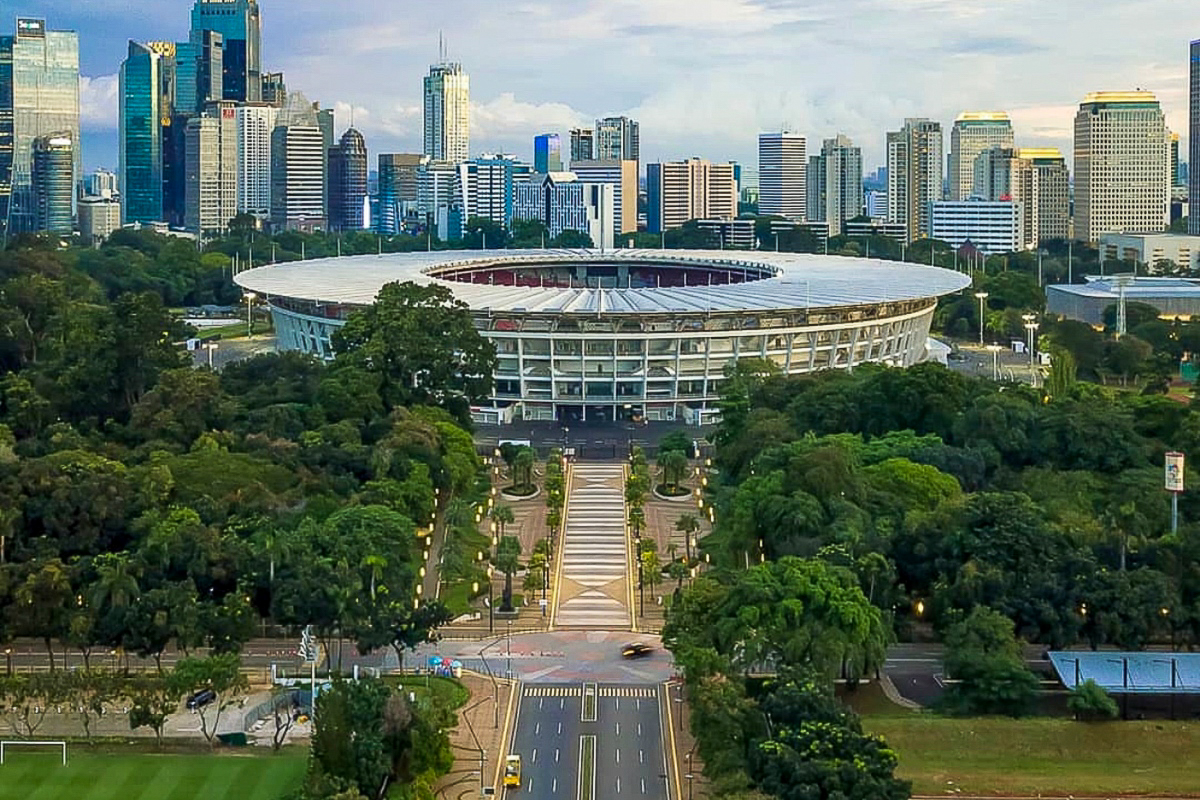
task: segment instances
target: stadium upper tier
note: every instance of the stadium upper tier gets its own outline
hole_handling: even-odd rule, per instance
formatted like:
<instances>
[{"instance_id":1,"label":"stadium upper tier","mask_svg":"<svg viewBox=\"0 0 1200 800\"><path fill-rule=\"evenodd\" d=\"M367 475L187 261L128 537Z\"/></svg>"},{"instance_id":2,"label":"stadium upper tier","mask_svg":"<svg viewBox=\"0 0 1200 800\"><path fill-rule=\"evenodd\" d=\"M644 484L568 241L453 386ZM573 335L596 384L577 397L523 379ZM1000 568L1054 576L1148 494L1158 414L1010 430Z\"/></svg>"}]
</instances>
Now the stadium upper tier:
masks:
<instances>
[{"instance_id":1,"label":"stadium upper tier","mask_svg":"<svg viewBox=\"0 0 1200 800\"><path fill-rule=\"evenodd\" d=\"M603 252L571 250L412 252L303 261L257 268L239 273L234 281L270 304L280 347L331 356L331 335L355 309L371 304L382 287L391 282L440 283L470 308L477 329L495 345L499 357L491 408L476 409L480 421L523 419L630 419L711 421L726 369L740 358L754 357L772 361L786 374L853 366L872 361L904 366L922 361L937 297L967 288L970 279L957 272L905 263L800 254L729 251L620 250Z\"/></svg>"},{"instance_id":2,"label":"stadium upper tier","mask_svg":"<svg viewBox=\"0 0 1200 800\"><path fill-rule=\"evenodd\" d=\"M569 250L444 251L345 257L284 263L246 271L237 276L237 284L261 295L357 306L371 304L382 285L396 281L445 282L471 310L561 314L659 314L757 311L853 306L941 296L964 288L970 283L962 274L938 268L878 260L785 253L722 251L628 250L606 252Z\"/></svg>"}]
</instances>

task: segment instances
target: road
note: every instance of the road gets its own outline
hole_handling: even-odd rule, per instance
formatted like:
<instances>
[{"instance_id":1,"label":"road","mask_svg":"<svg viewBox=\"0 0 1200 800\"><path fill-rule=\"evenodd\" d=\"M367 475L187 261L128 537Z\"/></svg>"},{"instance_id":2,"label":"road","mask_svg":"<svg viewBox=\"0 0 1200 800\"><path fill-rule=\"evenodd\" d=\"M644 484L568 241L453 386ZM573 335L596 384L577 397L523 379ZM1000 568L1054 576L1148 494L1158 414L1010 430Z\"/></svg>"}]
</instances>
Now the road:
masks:
<instances>
[{"instance_id":1,"label":"road","mask_svg":"<svg viewBox=\"0 0 1200 800\"><path fill-rule=\"evenodd\" d=\"M613 800L627 797L639 800L669 800L670 794L663 725L663 701L660 686L585 683L525 685L519 702L510 752L522 756L522 785L519 792L507 788L504 797L572 800L589 797L599 800Z\"/></svg>"}]
</instances>

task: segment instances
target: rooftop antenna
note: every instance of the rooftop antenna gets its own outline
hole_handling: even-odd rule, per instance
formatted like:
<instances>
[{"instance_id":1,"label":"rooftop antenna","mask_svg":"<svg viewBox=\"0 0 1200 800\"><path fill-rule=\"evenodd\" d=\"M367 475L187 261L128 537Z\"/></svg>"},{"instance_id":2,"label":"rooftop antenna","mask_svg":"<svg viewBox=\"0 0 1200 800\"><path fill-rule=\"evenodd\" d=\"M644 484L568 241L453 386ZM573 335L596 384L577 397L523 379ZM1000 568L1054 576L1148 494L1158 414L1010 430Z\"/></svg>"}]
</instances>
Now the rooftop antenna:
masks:
<instances>
[{"instance_id":1,"label":"rooftop antenna","mask_svg":"<svg viewBox=\"0 0 1200 800\"><path fill-rule=\"evenodd\" d=\"M439 30L439 63L446 63L446 52L443 32Z\"/></svg>"}]
</instances>

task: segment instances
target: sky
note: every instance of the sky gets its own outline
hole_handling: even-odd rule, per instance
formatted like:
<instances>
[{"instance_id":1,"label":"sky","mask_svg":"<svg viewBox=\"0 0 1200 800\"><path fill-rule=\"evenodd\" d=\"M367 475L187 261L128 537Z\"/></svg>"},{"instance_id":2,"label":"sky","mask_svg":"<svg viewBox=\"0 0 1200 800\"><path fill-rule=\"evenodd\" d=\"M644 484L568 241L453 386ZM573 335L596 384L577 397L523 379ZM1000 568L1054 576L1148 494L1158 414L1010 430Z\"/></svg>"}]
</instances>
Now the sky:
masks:
<instances>
[{"instance_id":1,"label":"sky","mask_svg":"<svg viewBox=\"0 0 1200 800\"><path fill-rule=\"evenodd\" d=\"M1200 2L1171 0L598 0L351 0L261 0L264 71L284 71L288 88L336 110L338 134L352 122L363 132L371 153L421 151L421 80L438 56L438 31L444 34L450 59L461 62L471 78L471 153L508 152L532 160L532 136L544 132L566 132L599 116L626 114L640 121L642 163L695 156L756 166L758 132L785 129L806 134L812 153L822 140L843 132L862 147L866 171L884 162L885 131L898 129L906 116L925 116L942 121L949 151L949 127L963 110L1006 110L1011 114L1018 146L1057 146L1070 158L1073 115L1086 92L1140 88L1157 93L1171 129L1181 134L1186 161L1188 42L1200 38ZM117 163L118 70L129 40L186 40L192 0L2 0L9 14L45 17L50 28L80 33L84 161L88 169Z\"/></svg>"}]
</instances>

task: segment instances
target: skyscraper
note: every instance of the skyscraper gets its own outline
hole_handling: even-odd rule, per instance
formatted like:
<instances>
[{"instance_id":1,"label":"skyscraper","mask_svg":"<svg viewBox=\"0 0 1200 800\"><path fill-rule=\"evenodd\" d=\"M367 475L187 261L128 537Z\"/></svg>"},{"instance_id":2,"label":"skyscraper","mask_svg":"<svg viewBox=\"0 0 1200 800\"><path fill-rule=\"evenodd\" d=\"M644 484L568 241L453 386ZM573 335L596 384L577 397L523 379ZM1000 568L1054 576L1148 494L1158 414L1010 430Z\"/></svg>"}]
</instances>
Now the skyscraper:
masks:
<instances>
[{"instance_id":1,"label":"skyscraper","mask_svg":"<svg viewBox=\"0 0 1200 800\"><path fill-rule=\"evenodd\" d=\"M222 101L210 105L204 114L188 120L185 134L186 148L185 229L199 235L224 232L237 211L238 130L234 102Z\"/></svg>"},{"instance_id":2,"label":"skyscraper","mask_svg":"<svg viewBox=\"0 0 1200 800\"><path fill-rule=\"evenodd\" d=\"M941 200L944 168L942 129L940 123L922 118L908 118L901 131L887 132L888 185L888 222L906 225L908 242L931 234L931 203Z\"/></svg>"},{"instance_id":3,"label":"skyscraper","mask_svg":"<svg viewBox=\"0 0 1200 800\"><path fill-rule=\"evenodd\" d=\"M570 130L570 160L572 164L577 161L589 161L594 159L594 129L588 128L575 128Z\"/></svg>"},{"instance_id":4,"label":"skyscraper","mask_svg":"<svg viewBox=\"0 0 1200 800\"><path fill-rule=\"evenodd\" d=\"M308 231L325 228L325 176L324 171L326 156L323 135L313 107L301 93L295 92L289 98L286 106L280 110L271 139L271 223L276 230L301 230Z\"/></svg>"},{"instance_id":5,"label":"skyscraper","mask_svg":"<svg viewBox=\"0 0 1200 800\"><path fill-rule=\"evenodd\" d=\"M779 216L794 220L804 220L807 212L806 140L803 135L785 131L778 133L761 133L758 138L759 204L759 214Z\"/></svg>"},{"instance_id":6,"label":"skyscraper","mask_svg":"<svg viewBox=\"0 0 1200 800\"><path fill-rule=\"evenodd\" d=\"M1075 117L1074 145L1075 175L1074 234L1076 239L1090 242L1098 240L1101 234L1115 232L1149 233L1165 230L1169 220L1169 145L1164 116L1157 98L1149 91L1099 92L1086 95Z\"/></svg>"},{"instance_id":7,"label":"skyscraper","mask_svg":"<svg viewBox=\"0 0 1200 800\"><path fill-rule=\"evenodd\" d=\"M488 154L458 165L458 206L462 211L464 221L477 217L489 219L500 226L510 229L513 217L514 184L519 181L528 181L532 172L532 166L509 156Z\"/></svg>"},{"instance_id":8,"label":"skyscraper","mask_svg":"<svg viewBox=\"0 0 1200 800\"><path fill-rule=\"evenodd\" d=\"M588 183L613 184L614 210L613 219L614 233L617 240L622 233L638 231L637 205L638 197L638 183L637 162L631 160L621 161L609 161L585 160L571 163L571 171L582 181Z\"/></svg>"},{"instance_id":9,"label":"skyscraper","mask_svg":"<svg viewBox=\"0 0 1200 800\"><path fill-rule=\"evenodd\" d=\"M33 144L32 189L35 211L34 231L69 235L73 228L72 202L74 194L74 141L69 131L36 138Z\"/></svg>"},{"instance_id":10,"label":"skyscraper","mask_svg":"<svg viewBox=\"0 0 1200 800\"><path fill-rule=\"evenodd\" d=\"M694 158L681 162L647 164L647 230L653 234L676 228L693 219L734 219L737 215L737 188L732 164L714 164L705 160Z\"/></svg>"},{"instance_id":11,"label":"skyscraper","mask_svg":"<svg viewBox=\"0 0 1200 800\"><path fill-rule=\"evenodd\" d=\"M597 160L631 160L640 163L640 138L638 122L624 116L604 118L597 120L595 128L594 150L593 157Z\"/></svg>"},{"instance_id":12,"label":"skyscraper","mask_svg":"<svg viewBox=\"0 0 1200 800\"><path fill-rule=\"evenodd\" d=\"M813 221L824 221L828 223L829 235L840 235L845 222L860 215L863 208L862 165L861 149L853 144L849 137L839 134L836 138L824 140L820 154L812 157L808 176L810 201L807 210L807 219ZM760 214L762 196L760 191Z\"/></svg>"},{"instance_id":13,"label":"skyscraper","mask_svg":"<svg viewBox=\"0 0 1200 800\"><path fill-rule=\"evenodd\" d=\"M271 138L279 108L265 104L240 105L236 110L239 145L238 150L237 183L237 209L239 213L248 213L260 218L269 217L271 205Z\"/></svg>"},{"instance_id":14,"label":"skyscraper","mask_svg":"<svg viewBox=\"0 0 1200 800\"><path fill-rule=\"evenodd\" d=\"M389 235L401 232L403 221L409 210L415 210L418 199L418 174L422 165L428 162L428 158L420 154L380 154L378 158L378 176L379 212L375 224L376 231L382 234Z\"/></svg>"},{"instance_id":15,"label":"skyscraper","mask_svg":"<svg viewBox=\"0 0 1200 800\"><path fill-rule=\"evenodd\" d=\"M541 174L562 171L563 167L561 155L561 142L558 134L542 134L534 137L534 172Z\"/></svg>"},{"instance_id":16,"label":"skyscraper","mask_svg":"<svg viewBox=\"0 0 1200 800\"><path fill-rule=\"evenodd\" d=\"M949 200L954 201L970 199L975 189L975 162L980 153L993 147L1012 148L1014 140L1011 122L1007 113L974 111L961 113L955 121L951 133L951 146L949 158Z\"/></svg>"},{"instance_id":17,"label":"skyscraper","mask_svg":"<svg viewBox=\"0 0 1200 800\"><path fill-rule=\"evenodd\" d=\"M976 159L975 193L984 201L1012 202L1019 207L1019 239L1021 247L1033 249L1045 240L1066 238L1068 230L1068 185L1065 161L1057 149L1042 149L995 147L982 152Z\"/></svg>"},{"instance_id":18,"label":"skyscraper","mask_svg":"<svg viewBox=\"0 0 1200 800\"><path fill-rule=\"evenodd\" d=\"M163 220L163 193L160 72L162 56L147 46L130 41L127 56L120 69L119 90L120 161L119 174L122 208L122 224L159 222Z\"/></svg>"},{"instance_id":19,"label":"skyscraper","mask_svg":"<svg viewBox=\"0 0 1200 800\"><path fill-rule=\"evenodd\" d=\"M1189 234L1200 235L1200 39L1191 42L1190 49L1189 128L1189 159L1188 164L1189 206Z\"/></svg>"},{"instance_id":20,"label":"skyscraper","mask_svg":"<svg viewBox=\"0 0 1200 800\"><path fill-rule=\"evenodd\" d=\"M285 104L287 95L284 73L280 72L273 73L263 73L262 80L261 98L263 103L276 107L281 107Z\"/></svg>"},{"instance_id":21,"label":"skyscraper","mask_svg":"<svg viewBox=\"0 0 1200 800\"><path fill-rule=\"evenodd\" d=\"M0 245L7 234L35 230L36 212L32 184L33 146L35 138L60 133L69 134L74 145L72 182L82 175L80 139L78 36L75 32L47 31L45 19L17 18L15 35L0 37Z\"/></svg>"},{"instance_id":22,"label":"skyscraper","mask_svg":"<svg viewBox=\"0 0 1200 800\"><path fill-rule=\"evenodd\" d=\"M200 44L204 30L221 34L223 44L222 83L222 99L246 102L257 102L261 100L262 79L261 62L261 19L257 0L196 0L191 16L191 42Z\"/></svg>"},{"instance_id":23,"label":"skyscraper","mask_svg":"<svg viewBox=\"0 0 1200 800\"><path fill-rule=\"evenodd\" d=\"M424 154L434 161L460 163L469 159L469 77L460 63L443 62L430 66L429 74L424 78Z\"/></svg>"},{"instance_id":24,"label":"skyscraper","mask_svg":"<svg viewBox=\"0 0 1200 800\"><path fill-rule=\"evenodd\" d=\"M335 231L356 231L364 229L364 205L367 193L367 150L364 138L355 128L349 128L342 136L338 145L329 150L328 162L329 228Z\"/></svg>"}]
</instances>

